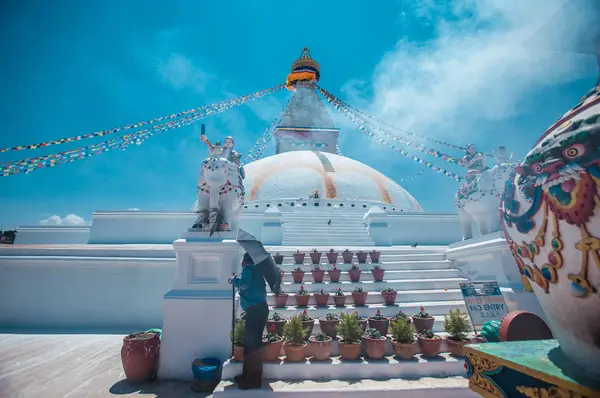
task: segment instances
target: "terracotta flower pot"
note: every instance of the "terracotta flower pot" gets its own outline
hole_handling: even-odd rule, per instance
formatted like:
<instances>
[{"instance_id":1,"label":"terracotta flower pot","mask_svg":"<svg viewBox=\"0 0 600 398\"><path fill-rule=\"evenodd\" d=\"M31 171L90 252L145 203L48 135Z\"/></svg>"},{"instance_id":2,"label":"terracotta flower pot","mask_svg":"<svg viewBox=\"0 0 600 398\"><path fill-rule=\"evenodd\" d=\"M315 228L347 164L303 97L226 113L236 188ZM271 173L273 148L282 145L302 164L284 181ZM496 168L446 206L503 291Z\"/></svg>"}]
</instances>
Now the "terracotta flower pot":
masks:
<instances>
[{"instance_id":1,"label":"terracotta flower pot","mask_svg":"<svg viewBox=\"0 0 600 398\"><path fill-rule=\"evenodd\" d=\"M393 305L395 302L397 295L397 291L392 291L394 292L381 292L382 296L384 300L385 305Z\"/></svg>"},{"instance_id":2,"label":"terracotta flower pot","mask_svg":"<svg viewBox=\"0 0 600 398\"><path fill-rule=\"evenodd\" d=\"M305 253L295 253L293 254L294 262L296 265L300 265L303 264L305 257Z\"/></svg>"},{"instance_id":3,"label":"terracotta flower pot","mask_svg":"<svg viewBox=\"0 0 600 398\"><path fill-rule=\"evenodd\" d=\"M288 298L290 296L286 293L283 293L279 295L275 295L275 307L277 308L281 308L286 307Z\"/></svg>"},{"instance_id":4,"label":"terracotta flower pot","mask_svg":"<svg viewBox=\"0 0 600 398\"><path fill-rule=\"evenodd\" d=\"M469 344L470 340L469 339L459 340L455 340L446 338L446 343L450 352L454 355L456 356L463 357L464 355L463 349L464 345Z\"/></svg>"},{"instance_id":5,"label":"terracotta flower pot","mask_svg":"<svg viewBox=\"0 0 600 398\"><path fill-rule=\"evenodd\" d=\"M355 306L365 306L368 293L369 292L353 292L351 293L353 300Z\"/></svg>"},{"instance_id":6,"label":"terracotta flower pot","mask_svg":"<svg viewBox=\"0 0 600 398\"><path fill-rule=\"evenodd\" d=\"M378 268L380 269L372 269L371 271L375 282L382 282L384 277L385 271L383 268Z\"/></svg>"},{"instance_id":7,"label":"terracotta flower pot","mask_svg":"<svg viewBox=\"0 0 600 398\"><path fill-rule=\"evenodd\" d=\"M351 263L354 256L354 253L352 252L342 252L342 256L344 263Z\"/></svg>"},{"instance_id":8,"label":"terracotta flower pot","mask_svg":"<svg viewBox=\"0 0 600 398\"><path fill-rule=\"evenodd\" d=\"M423 318L412 316L413 325L416 332L417 333L421 333L424 329L433 330L433 327L435 320L433 317Z\"/></svg>"},{"instance_id":9,"label":"terracotta flower pot","mask_svg":"<svg viewBox=\"0 0 600 398\"><path fill-rule=\"evenodd\" d=\"M244 348L245 347L241 346L234 345L234 360L240 362L244 361L243 360L244 352Z\"/></svg>"},{"instance_id":10,"label":"terracotta flower pot","mask_svg":"<svg viewBox=\"0 0 600 398\"><path fill-rule=\"evenodd\" d=\"M284 255L274 255L273 258L275 262L276 265L281 265L283 261L284 257Z\"/></svg>"},{"instance_id":11,"label":"terracotta flower pot","mask_svg":"<svg viewBox=\"0 0 600 398\"><path fill-rule=\"evenodd\" d=\"M348 272L351 282L355 282L355 283L360 281L361 271L360 269L349 269Z\"/></svg>"},{"instance_id":12,"label":"terracotta flower pot","mask_svg":"<svg viewBox=\"0 0 600 398\"><path fill-rule=\"evenodd\" d=\"M396 343L393 339L391 343L392 345L396 356L402 359L409 360L413 358L417 351L417 342L415 341L412 343Z\"/></svg>"},{"instance_id":13,"label":"terracotta flower pot","mask_svg":"<svg viewBox=\"0 0 600 398\"><path fill-rule=\"evenodd\" d=\"M317 306L321 307L326 306L328 305L329 295L328 293L323 294L317 293L314 294L315 301Z\"/></svg>"},{"instance_id":14,"label":"terracotta flower pot","mask_svg":"<svg viewBox=\"0 0 600 398\"><path fill-rule=\"evenodd\" d=\"M152 379L155 373L160 347L160 341L158 333L148 333L142 332L129 335L124 337L121 353L122 364L127 380L132 383L139 383L149 381Z\"/></svg>"},{"instance_id":15,"label":"terracotta flower pot","mask_svg":"<svg viewBox=\"0 0 600 398\"><path fill-rule=\"evenodd\" d=\"M344 296L340 296L334 295L333 297L335 305L336 306L340 307L345 305L346 298L345 294Z\"/></svg>"},{"instance_id":16,"label":"terracotta flower pot","mask_svg":"<svg viewBox=\"0 0 600 398\"><path fill-rule=\"evenodd\" d=\"M278 321L271 320L267 320L266 329L268 331L272 330L272 326L276 327L275 328L275 333L282 337L283 333L283 328L285 324L288 321L285 319Z\"/></svg>"},{"instance_id":17,"label":"terracotta flower pot","mask_svg":"<svg viewBox=\"0 0 600 398\"><path fill-rule=\"evenodd\" d=\"M357 259L360 264L362 264L366 263L368 257L368 253L364 252L362 253L356 253Z\"/></svg>"},{"instance_id":18,"label":"terracotta flower pot","mask_svg":"<svg viewBox=\"0 0 600 398\"><path fill-rule=\"evenodd\" d=\"M361 349L361 344L359 343L353 344L340 342L339 347L341 359L348 360L356 360L360 357Z\"/></svg>"},{"instance_id":19,"label":"terracotta flower pot","mask_svg":"<svg viewBox=\"0 0 600 398\"><path fill-rule=\"evenodd\" d=\"M331 348L331 344L332 338L329 336L327 341L316 341L313 335L309 339L310 351L313 355L313 359L317 361L324 361L330 359Z\"/></svg>"},{"instance_id":20,"label":"terracotta flower pot","mask_svg":"<svg viewBox=\"0 0 600 398\"><path fill-rule=\"evenodd\" d=\"M292 276L295 283L303 283L303 280L305 273L304 271L292 271Z\"/></svg>"},{"instance_id":21,"label":"terracotta flower pot","mask_svg":"<svg viewBox=\"0 0 600 398\"><path fill-rule=\"evenodd\" d=\"M310 257L313 265L320 264L321 259L322 257L322 253L310 253Z\"/></svg>"},{"instance_id":22,"label":"terracotta flower pot","mask_svg":"<svg viewBox=\"0 0 600 398\"><path fill-rule=\"evenodd\" d=\"M375 319L374 317L369 317L368 319L369 327L378 330L382 336L386 336L388 331L389 323L389 318L385 318L380 320Z\"/></svg>"},{"instance_id":23,"label":"terracotta flower pot","mask_svg":"<svg viewBox=\"0 0 600 398\"><path fill-rule=\"evenodd\" d=\"M338 253L328 253L330 252L326 253L326 254L329 264L335 264L337 261L338 257Z\"/></svg>"},{"instance_id":24,"label":"terracotta flower pot","mask_svg":"<svg viewBox=\"0 0 600 398\"><path fill-rule=\"evenodd\" d=\"M335 283L339 282L339 281L341 274L341 270L339 269L333 269L327 271L331 282L335 282Z\"/></svg>"},{"instance_id":25,"label":"terracotta flower pot","mask_svg":"<svg viewBox=\"0 0 600 398\"><path fill-rule=\"evenodd\" d=\"M371 251L373 252L369 252L369 255L371 259L372 264L373 263L379 263L381 252L379 251Z\"/></svg>"},{"instance_id":26,"label":"terracotta flower pot","mask_svg":"<svg viewBox=\"0 0 600 398\"><path fill-rule=\"evenodd\" d=\"M366 337L363 337L365 344L367 355L371 359L378 360L383 358L385 354L385 348L386 338L382 337L381 339L374 339Z\"/></svg>"},{"instance_id":27,"label":"terracotta flower pot","mask_svg":"<svg viewBox=\"0 0 600 398\"><path fill-rule=\"evenodd\" d=\"M319 318L319 323L321 332L326 334L327 335L332 338L336 338L337 334L336 327L339 322L339 320L326 320L325 318L321 318L320 320Z\"/></svg>"},{"instance_id":28,"label":"terracotta flower pot","mask_svg":"<svg viewBox=\"0 0 600 398\"><path fill-rule=\"evenodd\" d=\"M295 297L296 302L298 307L307 307L309 301L310 295L306 294L307 295L302 295L296 294Z\"/></svg>"},{"instance_id":29,"label":"terracotta flower pot","mask_svg":"<svg viewBox=\"0 0 600 398\"><path fill-rule=\"evenodd\" d=\"M307 339L312 335L314 327L315 320L313 319L306 321L302 321L302 326L306 331L307 329L307 335L306 339Z\"/></svg>"},{"instance_id":30,"label":"terracotta flower pot","mask_svg":"<svg viewBox=\"0 0 600 398\"><path fill-rule=\"evenodd\" d=\"M281 349L284 342L283 338L281 336L278 341L273 343L263 343L263 361L278 361L281 354Z\"/></svg>"},{"instance_id":31,"label":"terracotta flower pot","mask_svg":"<svg viewBox=\"0 0 600 398\"><path fill-rule=\"evenodd\" d=\"M287 361L292 362L298 362L305 361L305 349L307 345L305 342L301 345L293 344L289 343L285 343L283 346Z\"/></svg>"},{"instance_id":32,"label":"terracotta flower pot","mask_svg":"<svg viewBox=\"0 0 600 398\"><path fill-rule=\"evenodd\" d=\"M324 270L313 270L312 273L313 279L315 283L322 283L324 278L325 272Z\"/></svg>"},{"instance_id":33,"label":"terracotta flower pot","mask_svg":"<svg viewBox=\"0 0 600 398\"><path fill-rule=\"evenodd\" d=\"M434 335L434 338L430 339L422 337L418 333L417 337L420 348L421 348L422 356L429 357L434 357L439 355L441 348L442 339L439 335Z\"/></svg>"}]
</instances>

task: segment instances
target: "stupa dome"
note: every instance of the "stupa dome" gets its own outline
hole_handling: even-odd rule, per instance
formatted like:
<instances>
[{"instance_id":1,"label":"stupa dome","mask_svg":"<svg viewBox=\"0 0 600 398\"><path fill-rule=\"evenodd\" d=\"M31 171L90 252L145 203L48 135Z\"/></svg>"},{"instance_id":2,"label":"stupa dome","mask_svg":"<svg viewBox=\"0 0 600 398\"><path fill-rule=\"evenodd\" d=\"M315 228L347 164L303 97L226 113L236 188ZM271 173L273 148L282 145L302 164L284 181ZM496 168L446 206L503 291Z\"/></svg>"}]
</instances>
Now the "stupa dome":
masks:
<instances>
[{"instance_id":1,"label":"stupa dome","mask_svg":"<svg viewBox=\"0 0 600 398\"><path fill-rule=\"evenodd\" d=\"M410 211L422 211L421 206L403 187L376 170L362 163L350 158L324 152L312 151L295 151L282 153L255 161L244 166L246 174L244 182L246 192L245 201L293 199L307 198L317 189L321 198L328 198L370 201L375 201L392 204L399 210Z\"/></svg>"}]
</instances>

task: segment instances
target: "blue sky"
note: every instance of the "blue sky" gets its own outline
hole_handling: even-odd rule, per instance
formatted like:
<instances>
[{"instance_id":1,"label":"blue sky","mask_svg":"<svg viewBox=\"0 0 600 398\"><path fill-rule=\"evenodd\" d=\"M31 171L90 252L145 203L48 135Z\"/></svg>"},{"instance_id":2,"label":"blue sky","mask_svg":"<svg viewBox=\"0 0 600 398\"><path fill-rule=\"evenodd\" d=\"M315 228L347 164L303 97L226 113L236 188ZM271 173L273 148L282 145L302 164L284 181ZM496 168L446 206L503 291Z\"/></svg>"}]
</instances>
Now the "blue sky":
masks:
<instances>
[{"instance_id":1,"label":"blue sky","mask_svg":"<svg viewBox=\"0 0 600 398\"><path fill-rule=\"evenodd\" d=\"M596 60L590 56L554 52L523 46L524 41L563 4L562 0L539 0L381 1L374 7L363 1L328 2L236 1L72 1L30 1L4 3L0 19L2 58L0 112L3 128L0 134L0 147L28 144L111 128L168 114L263 89L283 82L292 63L306 44L322 68L321 86L356 106L408 130L459 144L474 143L488 152L502 143L521 158L542 132L591 88L597 76ZM198 126L167 132L147 140L143 145L32 173L0 178L0 223L7 227L37 223L55 215L66 223L91 220L93 210L137 208L143 210L188 210L194 199L198 166L206 152L198 140ZM235 136L237 150L247 152L289 98L290 92L280 92L272 97L204 120L210 137ZM367 139L341 116L334 116L342 131L340 146L345 155L364 162L396 180L416 174L420 166ZM421 177L403 184L427 211L454 212L453 197L457 182L427 170ZM0 162L64 150L89 144L90 140L41 150L0 154ZM457 172L461 169L438 161L438 165Z\"/></svg>"}]
</instances>

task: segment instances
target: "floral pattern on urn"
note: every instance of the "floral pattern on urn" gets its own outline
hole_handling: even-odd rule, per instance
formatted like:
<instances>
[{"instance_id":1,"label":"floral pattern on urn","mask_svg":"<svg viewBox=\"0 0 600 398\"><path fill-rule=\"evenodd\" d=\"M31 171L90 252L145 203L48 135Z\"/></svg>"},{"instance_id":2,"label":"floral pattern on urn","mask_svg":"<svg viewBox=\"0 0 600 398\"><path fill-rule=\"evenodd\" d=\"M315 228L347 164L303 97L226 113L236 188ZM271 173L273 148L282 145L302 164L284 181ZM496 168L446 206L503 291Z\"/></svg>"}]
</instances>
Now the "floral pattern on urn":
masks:
<instances>
[{"instance_id":1,"label":"floral pattern on urn","mask_svg":"<svg viewBox=\"0 0 600 398\"><path fill-rule=\"evenodd\" d=\"M568 358L600 377L600 369L597 365L600 357L600 255L600 85L586 94L580 102L545 132L508 180L501 200L502 226L526 288L534 290L548 319L550 328Z\"/></svg>"}]
</instances>

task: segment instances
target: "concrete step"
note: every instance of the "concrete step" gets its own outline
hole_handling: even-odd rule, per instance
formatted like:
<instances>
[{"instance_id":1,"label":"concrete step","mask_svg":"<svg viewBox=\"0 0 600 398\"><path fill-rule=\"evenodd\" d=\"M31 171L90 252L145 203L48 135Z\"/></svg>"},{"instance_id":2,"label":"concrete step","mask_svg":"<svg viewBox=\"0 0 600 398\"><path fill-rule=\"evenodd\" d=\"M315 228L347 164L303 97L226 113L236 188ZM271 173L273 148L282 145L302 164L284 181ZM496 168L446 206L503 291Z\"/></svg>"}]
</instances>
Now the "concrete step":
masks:
<instances>
[{"instance_id":1,"label":"concrete step","mask_svg":"<svg viewBox=\"0 0 600 398\"><path fill-rule=\"evenodd\" d=\"M398 292L396 300L396 305L404 305L416 308L418 313L418 308L422 303L429 302L438 302L443 303L448 301L452 302L463 299L460 289L447 289L449 290L439 289L435 290L428 289L424 290L416 290L405 292ZM382 305L384 301L380 291L372 291L367 293L366 305ZM289 306L296 306L295 292L289 293L287 304ZM346 300L345 305L354 306L354 302L352 297L351 292L345 292ZM275 299L273 293L268 293L266 302L270 305L275 305ZM309 302L309 306L316 306L316 302L312 293ZM329 292L330 294L328 304L334 306L333 292ZM447 313L446 309L441 313Z\"/></svg>"},{"instance_id":2,"label":"concrete step","mask_svg":"<svg viewBox=\"0 0 600 398\"><path fill-rule=\"evenodd\" d=\"M430 269L420 270L406 269L399 270L389 269L385 269L384 280L415 279L422 278L426 279L439 278L454 278L462 276L460 270L452 268L446 268L442 269ZM292 265L286 265L281 267L284 272L283 282L293 282L293 278L291 271L298 266ZM361 273L361 281L373 280L372 271L367 267L358 267L362 269L365 268ZM312 266L300 266L305 272L304 281L313 281L313 277L311 271ZM350 280L348 271L342 270L340 277L340 281L345 282ZM340 269L350 267L350 265L343 264L335 266ZM330 282L329 275L325 271L324 282ZM333 269L331 265L320 266L324 269L328 270Z\"/></svg>"},{"instance_id":3,"label":"concrete step","mask_svg":"<svg viewBox=\"0 0 600 398\"><path fill-rule=\"evenodd\" d=\"M391 255L416 254L443 254L448 250L447 246L418 246L416 249L408 246L383 246L376 249L381 252L382 256ZM356 253L357 251L363 249L360 247L344 246L344 245L330 247L332 246L317 245L316 247L310 246L284 246L266 246L266 249L272 253L279 252L287 256L292 254L299 250L304 253L309 253L312 249L316 249L324 253L328 251L332 248L340 253L346 249L348 249Z\"/></svg>"},{"instance_id":4,"label":"concrete step","mask_svg":"<svg viewBox=\"0 0 600 398\"><path fill-rule=\"evenodd\" d=\"M282 242L283 244L292 245L296 243L301 244L305 246L315 246L322 243L328 244L332 246L339 245L344 243L355 246L360 246L364 249L371 248L375 246L374 242L365 240L355 240L349 241L348 239L344 239L340 238L335 240L331 239L315 241L316 240L305 240L301 241L293 240L287 240L284 238Z\"/></svg>"},{"instance_id":5,"label":"concrete step","mask_svg":"<svg viewBox=\"0 0 600 398\"><path fill-rule=\"evenodd\" d=\"M454 289L459 287L459 282L467 282L469 278L443 278L421 279L411 279L385 280L382 282L374 282L370 274L365 274L366 280L361 275L361 281L357 282L342 281L335 283L331 282L315 283L312 282L312 275L305 276L303 284L307 292L311 293L318 292L322 289L327 292L335 292L340 288L345 292L349 294L358 286L362 287L364 291L380 291L387 288L393 288L398 291L400 296L402 291L409 290L442 289ZM283 282L282 287L285 292L290 294L294 294L298 292L301 284L290 282Z\"/></svg>"},{"instance_id":6,"label":"concrete step","mask_svg":"<svg viewBox=\"0 0 600 398\"><path fill-rule=\"evenodd\" d=\"M353 233L362 233L366 234L367 232L366 228L362 225L351 226L349 225L313 225L307 226L295 224L288 224L284 223L283 226L284 232L290 233L307 234L317 234L340 233L345 233L349 235Z\"/></svg>"},{"instance_id":7,"label":"concrete step","mask_svg":"<svg viewBox=\"0 0 600 398\"><path fill-rule=\"evenodd\" d=\"M469 389L468 380L461 376L451 377L421 377L416 379L395 377L383 380L368 379L319 381L311 380L265 380L261 389L242 391L230 380L223 380L212 393L214 398L233 398L292 397L302 397L337 398L341 397L362 398L396 398L400 397L415 398L474 398L480 396Z\"/></svg>"}]
</instances>

